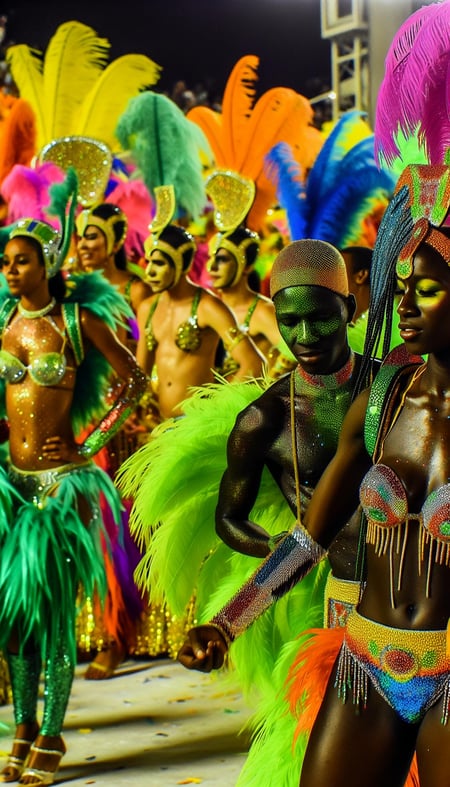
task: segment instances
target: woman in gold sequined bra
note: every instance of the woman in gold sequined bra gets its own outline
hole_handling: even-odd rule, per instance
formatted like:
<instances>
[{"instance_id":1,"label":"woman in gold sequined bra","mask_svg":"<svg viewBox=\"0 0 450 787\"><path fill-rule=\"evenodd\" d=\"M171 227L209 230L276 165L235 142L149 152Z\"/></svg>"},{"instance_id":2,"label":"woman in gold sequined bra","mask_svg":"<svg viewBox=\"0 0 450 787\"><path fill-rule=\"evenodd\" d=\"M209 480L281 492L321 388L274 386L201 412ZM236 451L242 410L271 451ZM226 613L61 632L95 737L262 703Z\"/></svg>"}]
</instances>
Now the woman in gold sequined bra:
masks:
<instances>
[{"instance_id":1,"label":"woman in gold sequined bra","mask_svg":"<svg viewBox=\"0 0 450 787\"><path fill-rule=\"evenodd\" d=\"M282 340L278 327L273 302L250 286L250 277L253 272L259 249L259 235L243 226L226 233L219 233L212 238L210 244L211 255L207 267L214 289L234 314L241 330L247 332L265 358L269 376L275 378L295 367L295 360ZM220 372L225 376L236 372L236 365L229 356L225 356Z\"/></svg>"},{"instance_id":2,"label":"woman in gold sequined bra","mask_svg":"<svg viewBox=\"0 0 450 787\"><path fill-rule=\"evenodd\" d=\"M189 388L212 382L214 378L213 372L218 345L220 339L239 366L234 379L261 375L263 359L247 334L240 329L230 309L214 294L195 285L187 277L195 252L194 238L180 226L169 224L159 234L150 236L146 242L147 276L153 295L142 303L138 312L139 337L137 353L138 362L149 378L149 392L157 398L160 420L182 414L180 405L189 394Z\"/></svg>"},{"instance_id":3,"label":"woman in gold sequined bra","mask_svg":"<svg viewBox=\"0 0 450 787\"><path fill-rule=\"evenodd\" d=\"M103 597L106 584L100 546L102 528L99 501L102 496L116 522L120 515L120 500L110 478L91 460L134 409L146 382L131 353L118 340L113 328L124 317L123 299L100 275L63 277L59 270L67 252L69 229L62 236L47 223L23 218L11 231L3 256L3 270L10 292L0 308L0 376L5 383L6 411L10 427L8 472L1 471L1 544L0 593L1 647L6 651L10 671L16 729L12 751L1 774L1 781L40 786L52 784L65 748L61 733L76 660L75 627L76 597L80 585L90 594L96 587ZM122 382L122 391L101 422L82 443L74 438L103 404L111 368ZM41 668L43 663L45 680L43 721L38 725L37 706Z\"/></svg>"}]
</instances>

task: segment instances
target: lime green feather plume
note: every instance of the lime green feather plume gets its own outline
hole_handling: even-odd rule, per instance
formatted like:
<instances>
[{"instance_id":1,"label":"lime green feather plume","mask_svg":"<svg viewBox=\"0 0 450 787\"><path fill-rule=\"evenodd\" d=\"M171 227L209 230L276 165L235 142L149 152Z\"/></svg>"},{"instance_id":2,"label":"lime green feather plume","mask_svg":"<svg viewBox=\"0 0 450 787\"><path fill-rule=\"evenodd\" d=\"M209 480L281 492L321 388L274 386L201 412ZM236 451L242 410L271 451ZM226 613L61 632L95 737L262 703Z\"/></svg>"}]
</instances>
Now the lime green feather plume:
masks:
<instances>
[{"instance_id":1,"label":"lime green feather plume","mask_svg":"<svg viewBox=\"0 0 450 787\"><path fill-rule=\"evenodd\" d=\"M262 386L257 382L235 384L216 383L193 390L191 395L183 404L184 418L167 423L153 432L149 442L127 459L119 472L117 483L124 496L134 500L130 518L130 529L145 553L136 573L137 584L151 594L152 600L165 601L175 614L182 615L194 591L198 586L201 570L206 558L221 542L215 532L214 516L220 481L226 467L226 440L235 422L236 414L263 392Z\"/></svg>"}]
</instances>

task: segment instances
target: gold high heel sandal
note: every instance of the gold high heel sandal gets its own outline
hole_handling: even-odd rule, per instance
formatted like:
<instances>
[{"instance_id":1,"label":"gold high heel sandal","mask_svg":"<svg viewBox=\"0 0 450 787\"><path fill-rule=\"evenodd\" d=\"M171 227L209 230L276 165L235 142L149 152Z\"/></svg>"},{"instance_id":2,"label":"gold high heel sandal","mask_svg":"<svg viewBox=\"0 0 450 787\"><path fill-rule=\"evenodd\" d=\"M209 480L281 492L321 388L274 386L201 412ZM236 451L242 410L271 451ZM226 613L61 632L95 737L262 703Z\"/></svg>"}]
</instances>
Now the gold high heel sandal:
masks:
<instances>
[{"instance_id":1,"label":"gold high heel sandal","mask_svg":"<svg viewBox=\"0 0 450 787\"><path fill-rule=\"evenodd\" d=\"M24 770L33 741L22 738L13 738L12 751L8 756L7 762L6 764L0 773L0 781L3 783L17 782ZM13 753L14 749L20 747L26 747L24 755L20 756ZM10 775L6 772L10 770Z\"/></svg>"},{"instance_id":2,"label":"gold high heel sandal","mask_svg":"<svg viewBox=\"0 0 450 787\"><path fill-rule=\"evenodd\" d=\"M31 766L26 767L23 771L20 779L19 780L19 784L27 784L31 787L42 787L45 785L52 785L59 769L60 762L65 753L66 752L58 749L48 749L33 745L30 748L30 757L34 754L42 754L51 756L57 758L56 766L55 770L41 769ZM34 777L34 781L24 781L24 777Z\"/></svg>"}]
</instances>

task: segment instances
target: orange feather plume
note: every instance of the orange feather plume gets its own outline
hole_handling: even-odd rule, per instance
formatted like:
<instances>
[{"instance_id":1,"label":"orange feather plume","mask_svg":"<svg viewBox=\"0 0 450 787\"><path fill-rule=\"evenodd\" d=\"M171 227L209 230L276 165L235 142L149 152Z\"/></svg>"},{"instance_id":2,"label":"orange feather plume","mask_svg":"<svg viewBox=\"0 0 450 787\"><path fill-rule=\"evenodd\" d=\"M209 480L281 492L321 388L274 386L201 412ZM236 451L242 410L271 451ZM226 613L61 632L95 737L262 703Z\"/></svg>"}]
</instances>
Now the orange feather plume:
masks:
<instances>
[{"instance_id":1,"label":"orange feather plume","mask_svg":"<svg viewBox=\"0 0 450 787\"><path fill-rule=\"evenodd\" d=\"M295 151L303 171L310 168L322 144L322 136L312 125L313 111L308 100L292 89L281 87L272 88L256 99L257 70L259 65L259 58L253 55L246 55L237 62L232 71L225 88L221 114L205 107L196 107L189 111L188 118L200 126L209 142L217 168L231 170L253 181L256 187L256 196L246 220L247 227L256 231L262 231L267 210L276 202L276 186L266 178L264 160L270 149L279 142L289 143Z\"/></svg>"}]
</instances>

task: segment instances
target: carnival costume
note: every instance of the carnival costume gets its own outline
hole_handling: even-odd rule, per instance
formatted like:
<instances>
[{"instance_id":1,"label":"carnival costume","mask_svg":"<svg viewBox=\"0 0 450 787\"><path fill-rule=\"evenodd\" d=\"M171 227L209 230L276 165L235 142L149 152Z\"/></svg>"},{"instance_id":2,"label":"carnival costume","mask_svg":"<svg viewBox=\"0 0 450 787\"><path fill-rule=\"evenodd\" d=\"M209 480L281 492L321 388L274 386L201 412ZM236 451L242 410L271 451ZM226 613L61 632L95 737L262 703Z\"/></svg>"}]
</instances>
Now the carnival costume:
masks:
<instances>
[{"instance_id":1,"label":"carnival costume","mask_svg":"<svg viewBox=\"0 0 450 787\"><path fill-rule=\"evenodd\" d=\"M13 635L19 635L19 650L15 653L7 652L17 725L35 723L41 665L45 660L45 706L40 735L60 736L76 661L75 620L77 592L81 583L85 594L95 590L104 596L105 576L100 542L105 535L100 514L100 501L103 497L117 522L120 515L120 500L110 479L90 459L117 430L132 410L142 390L142 380L130 378L108 413L79 447L79 454L86 458L82 462L39 471L19 469L10 464L7 472L2 470L2 562L0 568L1 647L7 648ZM27 367L11 354L1 349L0 376L7 386L16 386L27 374L40 387L59 385L70 368L66 362L65 347L70 348L77 370L71 413L72 428L75 435L89 422L105 413L105 398L111 366L96 349L84 349L79 309L87 309L113 329L126 317L123 300L100 275L90 277L74 276L65 280L66 295L61 302L63 329L59 329L50 314L57 302L54 298L42 309L29 312L16 297L5 297L0 310L0 332L2 340L17 312L32 329L32 321L40 318L44 330L60 335L61 351L37 355ZM37 242L42 250L47 279L58 273L68 250L76 201L76 178L71 170L62 186L53 187L51 211L61 219L62 235L48 225L33 219L21 219L9 232L9 238L25 237ZM55 774L30 767L25 775L36 776L44 783L51 783ZM80 512L80 499L86 500L92 518L87 527ZM12 754L7 765L21 774L25 763Z\"/></svg>"},{"instance_id":2,"label":"carnival costume","mask_svg":"<svg viewBox=\"0 0 450 787\"><path fill-rule=\"evenodd\" d=\"M214 208L213 218L217 233L209 241L210 258L222 246L236 259L236 274L228 286L234 287L241 278L245 269L249 271L258 267L258 258L253 259L251 247L259 242L266 225L267 212L276 205L276 188L267 176L264 158L276 143L290 143L295 150L297 166L305 176L323 142L322 134L312 126L313 111L308 99L291 89L283 87L271 88L257 98L257 73L260 59L252 54L239 59L233 68L225 86L221 113L203 106L193 107L186 116L202 129L209 142L215 161L207 175L205 187ZM270 373L273 379L295 367L295 360L281 339L276 345L263 350L269 363ZM226 352L217 371L226 377L236 371L236 365ZM248 333L252 314L250 305L248 314L240 329ZM247 237L239 238L233 233L243 229L247 229ZM253 309L259 304L255 301Z\"/></svg>"},{"instance_id":3,"label":"carnival costume","mask_svg":"<svg viewBox=\"0 0 450 787\"><path fill-rule=\"evenodd\" d=\"M23 128L13 136L9 133L0 135L0 182L2 193L8 204L8 223L26 215L53 224L53 217L45 212L48 201L48 186L63 179L69 165L76 169L79 180L79 201L85 208L104 200L118 205L128 217L128 230L125 246L128 258L136 264L143 255L143 244L153 206L148 190L130 166L121 158L115 131L117 121L130 99L159 80L161 67L148 57L140 54L126 54L109 62L111 44L88 25L73 20L61 24L52 36L45 52L39 52L25 44L9 46L7 52L7 62L21 98L20 103L27 106L25 147ZM19 157L18 150L23 148L23 154Z\"/></svg>"}]
</instances>

